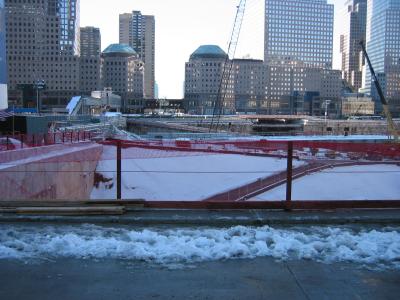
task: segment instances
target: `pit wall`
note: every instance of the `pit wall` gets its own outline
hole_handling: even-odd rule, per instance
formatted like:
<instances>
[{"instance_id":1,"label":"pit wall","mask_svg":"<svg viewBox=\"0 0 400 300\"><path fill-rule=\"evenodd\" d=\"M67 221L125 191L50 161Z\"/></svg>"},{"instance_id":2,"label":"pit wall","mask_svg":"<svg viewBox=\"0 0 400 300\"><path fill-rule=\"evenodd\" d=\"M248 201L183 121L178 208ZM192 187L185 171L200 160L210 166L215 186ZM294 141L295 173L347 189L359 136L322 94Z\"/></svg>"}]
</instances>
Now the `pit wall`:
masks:
<instances>
[{"instance_id":1,"label":"pit wall","mask_svg":"<svg viewBox=\"0 0 400 300\"><path fill-rule=\"evenodd\" d=\"M70 145L57 145L38 148L25 149L5 152L0 154L0 200L30 200L34 199L59 200L77 200L88 199L92 190L94 182L94 174L103 150L103 146L91 143L81 143Z\"/></svg>"}]
</instances>

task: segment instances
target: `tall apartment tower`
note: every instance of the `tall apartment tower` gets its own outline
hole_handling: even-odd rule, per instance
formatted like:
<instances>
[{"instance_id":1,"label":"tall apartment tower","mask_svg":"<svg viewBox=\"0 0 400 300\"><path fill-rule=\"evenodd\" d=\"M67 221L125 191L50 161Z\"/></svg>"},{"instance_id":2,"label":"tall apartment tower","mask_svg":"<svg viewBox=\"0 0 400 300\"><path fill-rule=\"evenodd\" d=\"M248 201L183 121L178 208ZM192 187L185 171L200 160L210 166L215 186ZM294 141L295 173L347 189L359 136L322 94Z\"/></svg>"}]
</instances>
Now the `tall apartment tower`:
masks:
<instances>
[{"instance_id":1,"label":"tall apartment tower","mask_svg":"<svg viewBox=\"0 0 400 300\"><path fill-rule=\"evenodd\" d=\"M144 78L144 97L147 99L154 99L155 83L155 20L154 16L146 15L142 15L140 11L134 11L131 13L121 14L119 17L119 43L131 46L136 52L145 65Z\"/></svg>"},{"instance_id":2,"label":"tall apartment tower","mask_svg":"<svg viewBox=\"0 0 400 300\"><path fill-rule=\"evenodd\" d=\"M366 37L367 51L371 61L389 104L397 102L400 108L400 0L368 0L367 15L367 28ZM368 68L366 68L363 91L371 95L377 103L378 114L381 110L379 103L379 98L371 78L371 74ZM395 111L396 115L400 114L399 108Z\"/></svg>"},{"instance_id":3,"label":"tall apartment tower","mask_svg":"<svg viewBox=\"0 0 400 300\"><path fill-rule=\"evenodd\" d=\"M6 109L8 107L7 84L7 68L6 60L5 37L5 17L4 4L4 0L0 0L0 110Z\"/></svg>"},{"instance_id":4,"label":"tall apartment tower","mask_svg":"<svg viewBox=\"0 0 400 300\"><path fill-rule=\"evenodd\" d=\"M264 60L267 64L277 61L284 61L291 64L298 62L312 66L332 68L333 42L334 5L327 3L327 0L265 0L265 37Z\"/></svg>"},{"instance_id":5,"label":"tall apartment tower","mask_svg":"<svg viewBox=\"0 0 400 300\"><path fill-rule=\"evenodd\" d=\"M6 14L6 45L8 65L8 76L9 100L26 107L37 107L35 85L39 82L45 82L46 88L41 94L43 107L65 107L68 100L79 92L79 0L51 0L31 1L5 0Z\"/></svg>"},{"instance_id":6,"label":"tall apartment tower","mask_svg":"<svg viewBox=\"0 0 400 300\"><path fill-rule=\"evenodd\" d=\"M342 55L342 76L343 78L353 90L357 92L362 87L362 74L364 63L364 55L361 50L360 41L365 41L365 35L367 23L367 0L347 0L342 12L342 19L344 23L344 30L340 37L340 51Z\"/></svg>"},{"instance_id":7,"label":"tall apartment tower","mask_svg":"<svg viewBox=\"0 0 400 300\"><path fill-rule=\"evenodd\" d=\"M101 89L101 36L99 28L91 27L83 27L80 31L80 55L81 53L80 62L80 90L82 94L86 95L90 95L92 91L96 91Z\"/></svg>"}]
</instances>

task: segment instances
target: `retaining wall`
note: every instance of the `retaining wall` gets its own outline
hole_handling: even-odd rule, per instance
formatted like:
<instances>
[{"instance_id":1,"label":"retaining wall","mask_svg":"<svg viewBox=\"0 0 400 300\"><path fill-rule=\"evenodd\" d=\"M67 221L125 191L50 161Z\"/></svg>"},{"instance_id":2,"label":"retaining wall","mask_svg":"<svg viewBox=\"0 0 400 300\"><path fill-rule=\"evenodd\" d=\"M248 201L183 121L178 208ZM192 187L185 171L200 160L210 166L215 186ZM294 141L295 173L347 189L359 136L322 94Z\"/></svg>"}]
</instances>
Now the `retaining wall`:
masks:
<instances>
[{"instance_id":1,"label":"retaining wall","mask_svg":"<svg viewBox=\"0 0 400 300\"><path fill-rule=\"evenodd\" d=\"M17 200L34 199L73 200L89 199L93 187L95 170L102 153L103 146L91 143L78 143L80 144L62 145L57 145L38 148L25 149L5 152L0 154L0 198L4 200L19 199Z\"/></svg>"}]
</instances>

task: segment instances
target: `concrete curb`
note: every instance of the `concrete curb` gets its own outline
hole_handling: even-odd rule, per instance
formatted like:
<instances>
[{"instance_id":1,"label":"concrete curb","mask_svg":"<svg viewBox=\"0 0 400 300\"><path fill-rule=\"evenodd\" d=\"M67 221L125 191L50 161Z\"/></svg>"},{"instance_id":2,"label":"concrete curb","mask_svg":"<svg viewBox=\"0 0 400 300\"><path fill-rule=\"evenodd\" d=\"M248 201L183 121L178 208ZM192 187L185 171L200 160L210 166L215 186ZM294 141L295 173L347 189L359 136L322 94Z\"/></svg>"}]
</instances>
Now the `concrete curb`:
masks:
<instances>
[{"instance_id":1,"label":"concrete curb","mask_svg":"<svg viewBox=\"0 0 400 300\"><path fill-rule=\"evenodd\" d=\"M139 226L197 226L218 227L237 226L241 225L246 226L280 225L284 226L297 225L320 225L324 226L333 225L348 225L352 224L367 225L397 226L400 225L400 210L347 210L308 212L306 211L294 212L256 210L168 210L146 209L141 209L137 210L129 210L126 214L119 216L66 216L32 215L0 214L0 223L44 223L59 224L63 223L80 224L90 223L93 224L121 224Z\"/></svg>"}]
</instances>

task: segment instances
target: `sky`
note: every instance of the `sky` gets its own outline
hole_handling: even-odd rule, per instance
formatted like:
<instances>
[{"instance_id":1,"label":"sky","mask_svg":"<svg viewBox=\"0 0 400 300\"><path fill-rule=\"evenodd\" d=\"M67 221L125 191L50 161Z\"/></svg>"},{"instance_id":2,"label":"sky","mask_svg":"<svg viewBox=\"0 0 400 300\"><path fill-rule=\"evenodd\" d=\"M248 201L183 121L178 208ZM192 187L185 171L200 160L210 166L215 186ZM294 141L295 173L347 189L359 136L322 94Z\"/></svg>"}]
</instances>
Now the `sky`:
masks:
<instances>
[{"instance_id":1,"label":"sky","mask_svg":"<svg viewBox=\"0 0 400 300\"><path fill-rule=\"evenodd\" d=\"M155 16L156 24L156 81L159 87L159 97L172 99L183 98L185 63L189 57L201 44L217 44L226 52L239 0L114 0L110 1L88 0L81 0L81 26L94 26L100 28L102 37L102 50L110 44L119 42L119 14L139 10L142 14ZM236 56L238 58L245 58L263 59L264 29L264 0L247 0L247 8L244 18ZM328 3L335 4L334 63L334 69L340 69L339 34L341 30L339 12L343 8L345 0L328 0Z\"/></svg>"}]
</instances>

